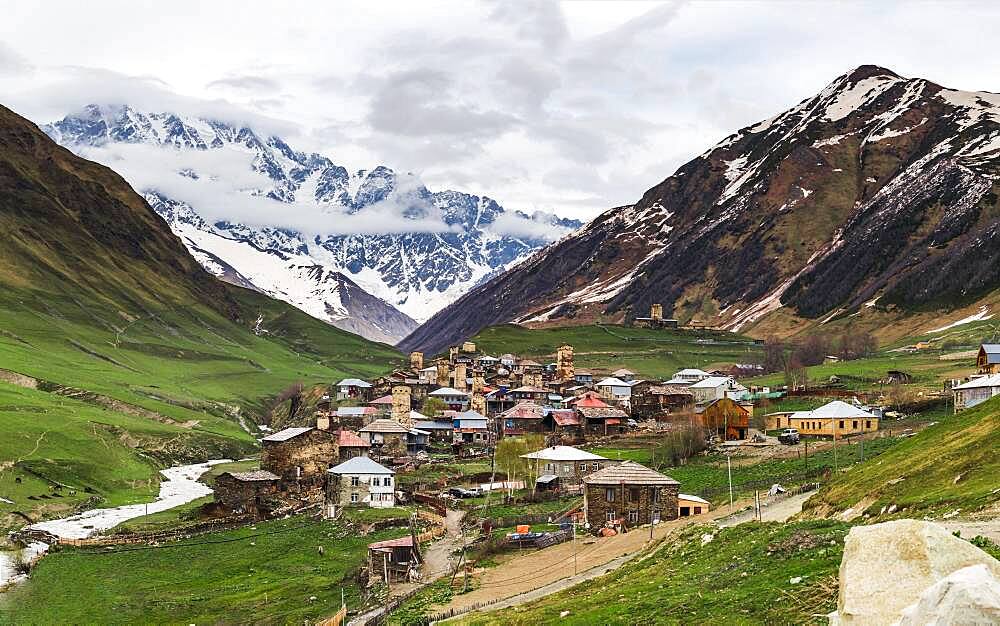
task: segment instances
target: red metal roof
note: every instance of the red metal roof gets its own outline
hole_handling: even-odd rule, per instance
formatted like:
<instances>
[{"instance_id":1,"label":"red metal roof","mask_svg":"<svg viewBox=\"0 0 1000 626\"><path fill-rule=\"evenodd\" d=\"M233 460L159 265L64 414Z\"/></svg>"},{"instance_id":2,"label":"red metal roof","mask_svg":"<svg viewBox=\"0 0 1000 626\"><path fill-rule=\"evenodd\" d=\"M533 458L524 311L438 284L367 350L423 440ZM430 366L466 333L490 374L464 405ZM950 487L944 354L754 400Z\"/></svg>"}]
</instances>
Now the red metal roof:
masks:
<instances>
[{"instance_id":1,"label":"red metal roof","mask_svg":"<svg viewBox=\"0 0 1000 626\"><path fill-rule=\"evenodd\" d=\"M370 402L370 404L385 404L392 405L392 395L390 394L378 398Z\"/></svg>"},{"instance_id":2,"label":"red metal roof","mask_svg":"<svg viewBox=\"0 0 1000 626\"><path fill-rule=\"evenodd\" d=\"M338 445L346 447L371 447L363 439L353 432L346 430L340 430L338 436Z\"/></svg>"},{"instance_id":3,"label":"red metal roof","mask_svg":"<svg viewBox=\"0 0 1000 626\"><path fill-rule=\"evenodd\" d=\"M412 537L408 535L403 537L369 544L368 549L379 549L397 547L412 547L413 544Z\"/></svg>"},{"instance_id":4,"label":"red metal roof","mask_svg":"<svg viewBox=\"0 0 1000 626\"><path fill-rule=\"evenodd\" d=\"M605 424L610 425L616 425L621 423L621 420L618 418L610 418L605 420Z\"/></svg>"},{"instance_id":5,"label":"red metal roof","mask_svg":"<svg viewBox=\"0 0 1000 626\"><path fill-rule=\"evenodd\" d=\"M586 392L578 399L573 402L575 406L583 408L606 408L610 406L602 400L600 398L595 392Z\"/></svg>"},{"instance_id":6,"label":"red metal roof","mask_svg":"<svg viewBox=\"0 0 1000 626\"><path fill-rule=\"evenodd\" d=\"M506 419L542 419L543 415L543 410L541 406L536 403L529 401L523 401L502 413L501 416Z\"/></svg>"},{"instance_id":7,"label":"red metal roof","mask_svg":"<svg viewBox=\"0 0 1000 626\"><path fill-rule=\"evenodd\" d=\"M575 411L569 410L571 411L553 411L552 413L555 423L560 426L580 425L581 421L579 416Z\"/></svg>"}]
</instances>

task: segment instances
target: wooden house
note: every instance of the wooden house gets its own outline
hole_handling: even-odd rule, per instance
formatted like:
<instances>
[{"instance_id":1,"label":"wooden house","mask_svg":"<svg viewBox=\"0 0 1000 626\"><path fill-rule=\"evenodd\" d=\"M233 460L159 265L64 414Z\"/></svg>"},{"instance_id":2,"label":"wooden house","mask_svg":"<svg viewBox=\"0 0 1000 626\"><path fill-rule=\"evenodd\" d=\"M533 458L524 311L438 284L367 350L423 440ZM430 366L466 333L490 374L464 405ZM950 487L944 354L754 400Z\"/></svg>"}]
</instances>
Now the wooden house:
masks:
<instances>
[{"instance_id":1,"label":"wooden house","mask_svg":"<svg viewBox=\"0 0 1000 626\"><path fill-rule=\"evenodd\" d=\"M337 390L336 397L337 401L350 400L357 400L362 402L366 402L370 400L373 386L372 384L360 379L354 378L348 378L340 381L336 386Z\"/></svg>"},{"instance_id":2,"label":"wooden house","mask_svg":"<svg viewBox=\"0 0 1000 626\"><path fill-rule=\"evenodd\" d=\"M586 434L604 436L611 434L619 434L625 430L625 422L628 418L627 412L614 407L598 407L582 406L579 402L575 408L581 416L584 428Z\"/></svg>"},{"instance_id":3,"label":"wooden house","mask_svg":"<svg viewBox=\"0 0 1000 626\"><path fill-rule=\"evenodd\" d=\"M980 374L1000 374L1000 344L982 344L977 355L977 369Z\"/></svg>"},{"instance_id":4,"label":"wooden house","mask_svg":"<svg viewBox=\"0 0 1000 626\"><path fill-rule=\"evenodd\" d=\"M679 517L685 517L707 513L710 511L710 503L706 500L698 496L687 494L678 494L678 507Z\"/></svg>"},{"instance_id":5,"label":"wooden house","mask_svg":"<svg viewBox=\"0 0 1000 626\"><path fill-rule=\"evenodd\" d=\"M973 377L968 381L952 387L954 412L958 412L975 406L995 396L1000 394L1000 373Z\"/></svg>"},{"instance_id":6,"label":"wooden house","mask_svg":"<svg viewBox=\"0 0 1000 626\"><path fill-rule=\"evenodd\" d=\"M728 398L723 397L708 404L697 413L701 425L724 440L743 440L747 438L750 426L750 420L752 413L752 405L748 407Z\"/></svg>"},{"instance_id":7,"label":"wooden house","mask_svg":"<svg viewBox=\"0 0 1000 626\"><path fill-rule=\"evenodd\" d=\"M411 534L400 538L387 540L369 544L368 549L368 570L372 579L381 581L386 584L398 582L415 582L419 577L420 573L421 557L419 548L414 542Z\"/></svg>"}]
</instances>

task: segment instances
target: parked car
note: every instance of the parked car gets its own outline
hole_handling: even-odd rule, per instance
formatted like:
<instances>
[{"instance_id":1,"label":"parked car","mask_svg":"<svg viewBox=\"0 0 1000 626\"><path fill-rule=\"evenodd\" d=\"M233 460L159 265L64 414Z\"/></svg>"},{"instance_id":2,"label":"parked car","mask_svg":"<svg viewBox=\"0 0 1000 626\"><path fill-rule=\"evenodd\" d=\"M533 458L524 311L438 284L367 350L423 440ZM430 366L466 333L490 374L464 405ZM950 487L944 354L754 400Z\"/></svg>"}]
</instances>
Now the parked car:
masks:
<instances>
[{"instance_id":1,"label":"parked car","mask_svg":"<svg viewBox=\"0 0 1000 626\"><path fill-rule=\"evenodd\" d=\"M474 497L478 495L477 493L471 490L459 487L453 487L446 490L445 494L452 497L461 499Z\"/></svg>"},{"instance_id":2,"label":"parked car","mask_svg":"<svg viewBox=\"0 0 1000 626\"><path fill-rule=\"evenodd\" d=\"M783 444L792 445L799 443L800 439L799 432L796 428L785 428L778 436L778 441Z\"/></svg>"}]
</instances>

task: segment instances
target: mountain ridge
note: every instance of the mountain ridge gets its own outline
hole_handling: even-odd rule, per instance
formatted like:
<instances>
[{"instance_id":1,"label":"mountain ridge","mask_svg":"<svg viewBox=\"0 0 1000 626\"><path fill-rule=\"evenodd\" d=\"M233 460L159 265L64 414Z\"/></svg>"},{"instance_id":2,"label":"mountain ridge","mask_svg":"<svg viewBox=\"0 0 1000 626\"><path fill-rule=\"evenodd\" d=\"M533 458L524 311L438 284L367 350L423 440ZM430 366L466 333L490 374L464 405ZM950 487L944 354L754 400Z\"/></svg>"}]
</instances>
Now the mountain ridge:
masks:
<instances>
[{"instance_id":1,"label":"mountain ridge","mask_svg":"<svg viewBox=\"0 0 1000 626\"><path fill-rule=\"evenodd\" d=\"M285 300L323 320L380 341L396 342L438 309L488 277L524 258L547 242L549 231L569 231L581 223L538 212L508 211L491 198L450 190L431 192L413 174L398 174L384 165L352 172L321 154L296 151L278 136L263 137L247 125L231 124L205 118L138 111L128 106L108 107L88 106L84 112L45 126L44 130L59 142L90 158L136 168L137 186L194 253L212 272ZM240 181L225 202L273 202L309 228L271 225L259 214L252 220L212 217L212 185L229 178ZM287 256L285 264L263 263L271 267L267 275L253 271L260 257L254 251L274 252ZM173 149L166 154L157 151L152 159L134 159L147 155L116 151L143 147ZM356 232L325 232L331 228L354 225ZM197 162L207 154L225 163ZM333 280L340 286L335 290L323 282ZM318 268L304 273L303 266Z\"/></svg>"},{"instance_id":2,"label":"mountain ridge","mask_svg":"<svg viewBox=\"0 0 1000 626\"><path fill-rule=\"evenodd\" d=\"M921 309L947 310L973 304L1000 286L993 243L1000 234L996 189L1000 167L1000 95L950 90L922 79L907 79L878 66L861 66L835 79L820 93L775 116L735 132L644 193L637 203L608 210L585 227L536 254L530 261L480 287L442 311L398 345L404 349L438 350L489 325L507 322L539 324L629 320L646 314L653 303L663 303L666 315L735 330L786 331L793 318L804 328L823 323L877 323ZM472 301L480 313L467 316Z\"/></svg>"}]
</instances>

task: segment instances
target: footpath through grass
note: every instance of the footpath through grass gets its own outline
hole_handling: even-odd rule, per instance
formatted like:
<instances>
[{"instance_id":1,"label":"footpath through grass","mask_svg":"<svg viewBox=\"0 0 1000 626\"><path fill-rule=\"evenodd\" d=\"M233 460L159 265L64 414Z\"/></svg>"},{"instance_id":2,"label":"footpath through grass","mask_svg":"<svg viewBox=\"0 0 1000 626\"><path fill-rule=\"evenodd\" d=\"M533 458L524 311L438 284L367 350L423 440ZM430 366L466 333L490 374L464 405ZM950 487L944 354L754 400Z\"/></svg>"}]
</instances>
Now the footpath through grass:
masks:
<instances>
[{"instance_id":1,"label":"footpath through grass","mask_svg":"<svg viewBox=\"0 0 1000 626\"><path fill-rule=\"evenodd\" d=\"M252 528L210 534L156 547L123 547L110 550L63 549L41 559L29 581L0 596L0 623L33 624L78 624L301 623L331 615L339 608L342 588L349 608L358 609L361 591L353 575L366 559L368 543L407 534L405 529L391 529L362 537L351 527L302 517L261 523Z\"/></svg>"}]
</instances>

